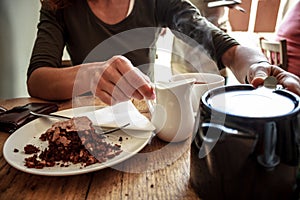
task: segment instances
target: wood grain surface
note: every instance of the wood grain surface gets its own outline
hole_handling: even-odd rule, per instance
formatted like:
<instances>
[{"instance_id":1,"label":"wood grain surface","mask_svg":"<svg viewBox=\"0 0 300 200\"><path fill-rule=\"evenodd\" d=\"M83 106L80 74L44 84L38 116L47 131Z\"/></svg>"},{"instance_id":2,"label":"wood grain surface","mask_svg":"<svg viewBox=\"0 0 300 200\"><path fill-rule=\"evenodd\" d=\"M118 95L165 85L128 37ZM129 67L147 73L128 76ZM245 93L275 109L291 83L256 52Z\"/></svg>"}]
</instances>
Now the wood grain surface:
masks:
<instances>
[{"instance_id":1,"label":"wood grain surface","mask_svg":"<svg viewBox=\"0 0 300 200\"><path fill-rule=\"evenodd\" d=\"M81 200L86 199L91 200L95 200L99 199L104 200L109 199L114 200L123 199L144 200L148 199L167 200L185 199L190 200L199 199L189 183L190 153L190 140L180 143L166 143L155 137L152 140L142 151L135 156L115 166L98 171L81 175L61 177L38 176L22 172L10 166L3 157L3 145L10 134L0 132L0 199L3 200L35 200L40 199L53 200L57 199L62 200ZM0 100L0 105L8 109L31 102L43 102L42 100L30 98L17 98L19 99ZM105 105L98 100L87 97L83 97L76 102L76 106L95 105ZM71 101L57 102L60 110L71 108L75 103ZM144 114L147 115L144 109Z\"/></svg>"}]
</instances>

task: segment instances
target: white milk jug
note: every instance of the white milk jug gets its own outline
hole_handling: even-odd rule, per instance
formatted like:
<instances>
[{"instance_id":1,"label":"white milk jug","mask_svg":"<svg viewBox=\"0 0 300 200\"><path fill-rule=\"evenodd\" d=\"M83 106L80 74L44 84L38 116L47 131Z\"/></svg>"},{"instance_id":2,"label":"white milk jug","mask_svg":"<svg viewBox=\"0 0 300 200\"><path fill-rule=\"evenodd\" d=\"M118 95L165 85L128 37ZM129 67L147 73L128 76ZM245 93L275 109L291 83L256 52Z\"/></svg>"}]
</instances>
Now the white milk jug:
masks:
<instances>
[{"instance_id":1,"label":"white milk jug","mask_svg":"<svg viewBox=\"0 0 300 200\"><path fill-rule=\"evenodd\" d=\"M156 98L156 102L151 101L149 104L150 111L152 115L151 121L156 128L156 132L158 137L163 140L169 142L178 142L183 141L192 136L195 120L192 105L191 99L191 95L192 87L196 79L186 79L182 80L170 82L158 82L155 84Z\"/></svg>"}]
</instances>

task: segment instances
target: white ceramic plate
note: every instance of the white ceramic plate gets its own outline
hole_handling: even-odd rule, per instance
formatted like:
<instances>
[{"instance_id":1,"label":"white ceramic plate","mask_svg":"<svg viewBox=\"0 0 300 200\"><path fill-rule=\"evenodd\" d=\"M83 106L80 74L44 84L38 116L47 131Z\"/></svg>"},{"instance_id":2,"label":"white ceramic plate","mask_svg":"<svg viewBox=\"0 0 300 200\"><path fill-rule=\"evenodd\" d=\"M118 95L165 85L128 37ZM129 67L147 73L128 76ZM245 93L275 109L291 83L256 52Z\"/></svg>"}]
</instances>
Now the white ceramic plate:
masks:
<instances>
[{"instance_id":1,"label":"white ceramic plate","mask_svg":"<svg viewBox=\"0 0 300 200\"><path fill-rule=\"evenodd\" d=\"M80 164L71 164L67 167L61 167L60 165L56 165L53 167L45 167L41 169L26 168L24 159L33 155L26 155L24 152L24 147L28 144L33 144L43 150L47 145L47 142L43 142L39 139L40 135L46 131L57 120L51 119L39 118L25 125L13 133L6 141L3 148L3 153L4 157L9 164L15 168L24 172L38 175L53 176L65 176L82 174L99 170L115 165L135 155L147 145L152 136L152 131L138 130L129 130L119 131L108 135L107 141L114 144L120 144L123 151L121 154L103 163L98 163L85 167ZM55 113L58 114L63 114L67 116L73 116L73 113L82 113L91 111L95 109L95 107L79 107L81 108L70 109ZM15 148L19 150L19 152L14 152ZM122 137L122 141L118 141L120 137Z\"/></svg>"}]
</instances>

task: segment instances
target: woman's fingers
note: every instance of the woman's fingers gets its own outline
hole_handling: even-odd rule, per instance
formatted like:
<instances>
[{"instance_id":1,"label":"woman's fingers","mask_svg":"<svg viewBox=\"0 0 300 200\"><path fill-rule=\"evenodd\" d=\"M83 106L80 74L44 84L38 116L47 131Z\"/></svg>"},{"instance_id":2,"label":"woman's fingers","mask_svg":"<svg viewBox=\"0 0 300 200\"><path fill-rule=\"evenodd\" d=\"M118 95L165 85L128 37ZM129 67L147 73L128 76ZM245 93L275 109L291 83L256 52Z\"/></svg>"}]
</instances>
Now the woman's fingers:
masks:
<instances>
[{"instance_id":1,"label":"woman's fingers","mask_svg":"<svg viewBox=\"0 0 300 200\"><path fill-rule=\"evenodd\" d=\"M149 80L141 71L134 67L128 59L122 56L115 56L100 66L98 72L93 76L98 76L96 85L97 87L95 93L103 101L108 104L113 104L133 98L141 99L145 98L150 99L154 99L155 97L154 91L151 86L151 82Z\"/></svg>"},{"instance_id":2,"label":"woman's fingers","mask_svg":"<svg viewBox=\"0 0 300 200\"><path fill-rule=\"evenodd\" d=\"M118 56L114 56L111 61L111 65L117 69L122 76L118 79L114 81L115 85L120 88L125 93L136 98L140 99L144 98L149 99L154 99L155 95L153 90L151 86L151 83L148 77L141 72L138 68L135 68L127 58Z\"/></svg>"},{"instance_id":3,"label":"woman's fingers","mask_svg":"<svg viewBox=\"0 0 300 200\"><path fill-rule=\"evenodd\" d=\"M154 99L155 97L154 91L152 89L151 83L149 80L139 69L135 68L126 73L123 77L129 84L134 90L134 97L140 99L140 97L143 97L147 99ZM128 89L129 88L124 88L124 90Z\"/></svg>"}]
</instances>

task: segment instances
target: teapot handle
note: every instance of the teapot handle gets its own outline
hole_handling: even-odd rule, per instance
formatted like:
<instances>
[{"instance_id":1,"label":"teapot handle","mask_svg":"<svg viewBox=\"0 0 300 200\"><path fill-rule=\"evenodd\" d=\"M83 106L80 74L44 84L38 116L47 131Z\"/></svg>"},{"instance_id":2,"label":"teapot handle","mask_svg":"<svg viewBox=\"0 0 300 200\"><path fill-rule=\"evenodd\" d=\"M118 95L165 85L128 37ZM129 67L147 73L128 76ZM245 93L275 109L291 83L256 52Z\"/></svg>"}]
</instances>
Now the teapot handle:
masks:
<instances>
[{"instance_id":1,"label":"teapot handle","mask_svg":"<svg viewBox=\"0 0 300 200\"><path fill-rule=\"evenodd\" d=\"M276 125L274 122L270 122L265 125L264 144L264 149L261 155L258 155L257 158L258 163L268 169L272 169L280 163L280 158L276 155L275 151L277 139L277 132ZM222 131L226 133L227 134L248 139L253 139L257 141L258 137L256 134L245 133L235 129L232 129L222 125L213 123L202 123L202 128L208 128L212 127ZM216 143L219 138L216 139L205 136L202 131L198 131L201 138L204 142L212 143Z\"/></svg>"},{"instance_id":2,"label":"teapot handle","mask_svg":"<svg viewBox=\"0 0 300 200\"><path fill-rule=\"evenodd\" d=\"M263 137L264 137L264 149L262 154L257 157L258 162L263 166L269 169L271 169L278 165L280 161L280 159L276 154L275 150L277 141L277 131L276 124L273 122L269 122L265 124L265 133Z\"/></svg>"}]
</instances>

